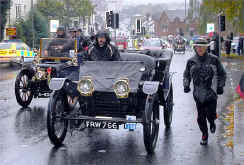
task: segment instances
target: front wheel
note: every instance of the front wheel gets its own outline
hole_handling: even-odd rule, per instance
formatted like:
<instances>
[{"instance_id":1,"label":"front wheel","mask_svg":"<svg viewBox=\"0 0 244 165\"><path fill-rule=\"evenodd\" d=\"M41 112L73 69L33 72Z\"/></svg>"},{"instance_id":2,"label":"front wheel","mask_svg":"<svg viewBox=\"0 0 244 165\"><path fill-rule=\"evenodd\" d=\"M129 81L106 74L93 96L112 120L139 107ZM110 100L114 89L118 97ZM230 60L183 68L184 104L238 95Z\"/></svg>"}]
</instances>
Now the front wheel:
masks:
<instances>
[{"instance_id":1,"label":"front wheel","mask_svg":"<svg viewBox=\"0 0 244 165\"><path fill-rule=\"evenodd\" d=\"M67 107L68 109L67 97L65 97L65 95L60 92L55 92L51 97L49 101L48 107L47 118L47 125L48 135L51 142L53 144L56 146L61 146L66 136L68 125L68 121L61 118L65 115L64 114Z\"/></svg>"},{"instance_id":2,"label":"front wheel","mask_svg":"<svg viewBox=\"0 0 244 165\"><path fill-rule=\"evenodd\" d=\"M15 93L16 99L19 105L24 106L22 107L27 107L31 102L33 98L33 93L30 86L31 77L29 73L26 71L21 71L18 75L15 82Z\"/></svg>"},{"instance_id":3,"label":"front wheel","mask_svg":"<svg viewBox=\"0 0 244 165\"><path fill-rule=\"evenodd\" d=\"M166 128L170 128L172 122L173 110L173 92L172 83L170 89L167 99L166 98L166 102L164 108L164 123L166 127Z\"/></svg>"},{"instance_id":4,"label":"front wheel","mask_svg":"<svg viewBox=\"0 0 244 165\"><path fill-rule=\"evenodd\" d=\"M144 141L145 147L147 151L149 154L153 153L156 146L157 141L158 137L159 125L159 103L157 94L152 96L148 96L148 97L146 101L144 117L143 116L144 122L143 129L144 137Z\"/></svg>"}]
</instances>

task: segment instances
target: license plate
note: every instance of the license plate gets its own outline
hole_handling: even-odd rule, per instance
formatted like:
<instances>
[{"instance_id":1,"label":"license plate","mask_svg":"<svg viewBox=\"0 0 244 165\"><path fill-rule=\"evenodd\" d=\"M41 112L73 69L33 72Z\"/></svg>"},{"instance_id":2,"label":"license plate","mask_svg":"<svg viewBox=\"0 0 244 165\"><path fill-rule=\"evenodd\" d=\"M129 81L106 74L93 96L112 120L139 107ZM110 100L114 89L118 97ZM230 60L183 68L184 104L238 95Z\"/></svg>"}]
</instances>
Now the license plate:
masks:
<instances>
[{"instance_id":1,"label":"license plate","mask_svg":"<svg viewBox=\"0 0 244 165\"><path fill-rule=\"evenodd\" d=\"M94 128L109 129L119 129L119 124L115 122L103 121L85 121L86 127L89 128Z\"/></svg>"},{"instance_id":2,"label":"license plate","mask_svg":"<svg viewBox=\"0 0 244 165\"><path fill-rule=\"evenodd\" d=\"M136 128L136 123L126 123L124 126L125 129L131 130L135 130ZM126 118L128 120L133 120L131 121L136 120L136 116L131 116L127 115Z\"/></svg>"}]
</instances>

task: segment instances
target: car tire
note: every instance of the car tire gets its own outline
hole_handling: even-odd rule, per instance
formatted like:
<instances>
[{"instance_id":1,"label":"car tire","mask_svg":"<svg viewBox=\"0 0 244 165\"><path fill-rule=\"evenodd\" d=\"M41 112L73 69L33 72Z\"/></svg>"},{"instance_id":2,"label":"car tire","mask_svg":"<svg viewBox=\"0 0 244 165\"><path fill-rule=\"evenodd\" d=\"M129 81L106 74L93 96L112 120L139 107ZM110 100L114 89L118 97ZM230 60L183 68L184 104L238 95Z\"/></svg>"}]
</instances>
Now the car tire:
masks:
<instances>
[{"instance_id":1,"label":"car tire","mask_svg":"<svg viewBox=\"0 0 244 165\"><path fill-rule=\"evenodd\" d=\"M19 105L23 106L24 107L28 107L28 106L31 102L33 98L33 93L30 86L31 77L28 71L22 71L17 75L15 83L15 93L16 99Z\"/></svg>"},{"instance_id":2,"label":"car tire","mask_svg":"<svg viewBox=\"0 0 244 165\"><path fill-rule=\"evenodd\" d=\"M165 103L164 110L164 123L166 128L170 128L171 127L173 112L173 90L172 83L170 89L170 90L167 98Z\"/></svg>"},{"instance_id":3,"label":"car tire","mask_svg":"<svg viewBox=\"0 0 244 165\"><path fill-rule=\"evenodd\" d=\"M159 125L159 105L158 96L156 95L151 96L153 97L149 96L148 95L145 106L145 110L143 118L143 127L144 141L145 147L148 153L151 154L154 152L156 145L158 137ZM152 119L152 123L151 121Z\"/></svg>"},{"instance_id":4,"label":"car tire","mask_svg":"<svg viewBox=\"0 0 244 165\"><path fill-rule=\"evenodd\" d=\"M66 136L68 127L68 120L60 119L56 119L57 113L60 117L65 111L67 107L68 109L67 96L60 92L54 92L50 98L48 105L47 120L47 125L48 135L50 140L52 144L58 147L59 146L61 146ZM59 128L56 127L58 123L57 122L61 123ZM57 129L61 128L60 129L60 130Z\"/></svg>"}]
</instances>

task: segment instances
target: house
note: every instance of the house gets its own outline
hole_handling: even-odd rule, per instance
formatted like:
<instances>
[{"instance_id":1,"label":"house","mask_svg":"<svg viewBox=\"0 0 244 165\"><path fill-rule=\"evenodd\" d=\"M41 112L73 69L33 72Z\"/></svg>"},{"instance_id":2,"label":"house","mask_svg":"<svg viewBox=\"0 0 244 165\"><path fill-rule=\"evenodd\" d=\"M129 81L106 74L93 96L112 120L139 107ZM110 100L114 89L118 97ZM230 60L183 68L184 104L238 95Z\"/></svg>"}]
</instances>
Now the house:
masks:
<instances>
[{"instance_id":1,"label":"house","mask_svg":"<svg viewBox=\"0 0 244 165\"><path fill-rule=\"evenodd\" d=\"M189 21L183 17L182 16L183 12L179 12L181 16L177 16L177 14L173 14L173 12L163 11L160 16L159 20L155 20L156 28L155 26L156 35L159 36L177 35L178 34L187 35L191 35L197 32L198 23L197 19L196 19ZM176 10L175 13L177 12Z\"/></svg>"}]
</instances>

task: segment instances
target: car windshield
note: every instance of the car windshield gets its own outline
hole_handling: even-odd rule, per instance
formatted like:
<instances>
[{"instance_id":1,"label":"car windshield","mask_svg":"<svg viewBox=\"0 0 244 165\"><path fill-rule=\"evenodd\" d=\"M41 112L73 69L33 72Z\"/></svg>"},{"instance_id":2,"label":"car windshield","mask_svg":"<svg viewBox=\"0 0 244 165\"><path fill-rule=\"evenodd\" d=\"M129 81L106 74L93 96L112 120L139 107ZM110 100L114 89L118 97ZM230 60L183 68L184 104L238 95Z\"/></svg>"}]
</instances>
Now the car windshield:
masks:
<instances>
[{"instance_id":1,"label":"car windshield","mask_svg":"<svg viewBox=\"0 0 244 165\"><path fill-rule=\"evenodd\" d=\"M41 43L40 47L41 51L41 57L65 57L72 58L74 54L76 46L75 45L75 40L69 39L57 38L53 39L47 38L45 39L41 39Z\"/></svg>"},{"instance_id":2,"label":"car windshield","mask_svg":"<svg viewBox=\"0 0 244 165\"><path fill-rule=\"evenodd\" d=\"M143 46L148 46L161 47L161 43L160 40L145 40L143 44Z\"/></svg>"},{"instance_id":3,"label":"car windshield","mask_svg":"<svg viewBox=\"0 0 244 165\"><path fill-rule=\"evenodd\" d=\"M11 44L9 43L0 43L0 49L10 49L11 48Z\"/></svg>"}]
</instances>

